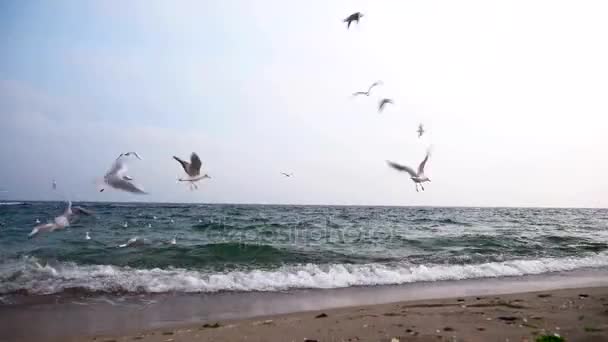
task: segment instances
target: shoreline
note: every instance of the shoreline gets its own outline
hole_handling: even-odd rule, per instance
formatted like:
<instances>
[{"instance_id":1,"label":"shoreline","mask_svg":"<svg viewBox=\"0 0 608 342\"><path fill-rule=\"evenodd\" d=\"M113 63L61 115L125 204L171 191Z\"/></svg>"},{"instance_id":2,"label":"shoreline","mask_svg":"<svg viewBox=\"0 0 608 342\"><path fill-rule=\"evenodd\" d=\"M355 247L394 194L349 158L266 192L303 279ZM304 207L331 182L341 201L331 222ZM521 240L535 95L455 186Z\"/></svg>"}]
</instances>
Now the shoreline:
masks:
<instances>
[{"instance_id":1,"label":"shoreline","mask_svg":"<svg viewBox=\"0 0 608 342\"><path fill-rule=\"evenodd\" d=\"M469 297L456 297L445 299L405 301L382 304L349 307L326 310L316 310L243 319L185 324L177 323L171 327L118 335L78 336L63 341L99 341L112 342L137 340L146 342L193 341L389 341L534 341L538 336L549 335L565 337L566 341L584 341L591 342L608 340L608 286L588 288L580 288Z\"/></svg>"},{"instance_id":2,"label":"shoreline","mask_svg":"<svg viewBox=\"0 0 608 342\"><path fill-rule=\"evenodd\" d=\"M22 303L0 305L0 340L34 341L39 340L74 341L90 341L92 337L113 335L137 337L133 334L185 327L199 326L218 322L224 326L230 322L256 321L256 317L273 317L277 319L294 315L306 317L307 313L319 311L350 311L363 306L380 307L397 303L431 303L444 302L455 297L487 297L494 296L507 298L539 291L578 291L566 289L587 289L608 292L608 269L592 269L530 276L444 281L385 286L357 287L320 290L299 290L280 292L235 292L188 294L182 293L80 296L76 295L53 295L34 297L22 296ZM39 322L33 326L23 322ZM122 340L108 336L107 340Z\"/></svg>"}]
</instances>

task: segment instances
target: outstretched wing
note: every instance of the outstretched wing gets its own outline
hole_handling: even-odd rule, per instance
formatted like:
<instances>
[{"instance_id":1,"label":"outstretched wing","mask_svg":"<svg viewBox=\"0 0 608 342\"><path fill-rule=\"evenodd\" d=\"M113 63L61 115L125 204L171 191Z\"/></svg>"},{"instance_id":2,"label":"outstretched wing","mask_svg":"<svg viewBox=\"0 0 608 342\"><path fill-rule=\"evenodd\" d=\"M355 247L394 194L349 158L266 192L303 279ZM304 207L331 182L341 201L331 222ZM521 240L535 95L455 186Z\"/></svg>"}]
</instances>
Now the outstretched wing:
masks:
<instances>
[{"instance_id":1,"label":"outstretched wing","mask_svg":"<svg viewBox=\"0 0 608 342\"><path fill-rule=\"evenodd\" d=\"M124 161L119 157L113 164L110 170L106 173L106 177L108 176L115 175L119 177L121 177L126 174L127 170L128 170L126 165Z\"/></svg>"},{"instance_id":2,"label":"outstretched wing","mask_svg":"<svg viewBox=\"0 0 608 342\"><path fill-rule=\"evenodd\" d=\"M391 167L399 171L403 171L408 173L411 177L415 177L416 176L416 172L411 168L407 166L392 162L387 160L387 164Z\"/></svg>"},{"instance_id":3,"label":"outstretched wing","mask_svg":"<svg viewBox=\"0 0 608 342\"><path fill-rule=\"evenodd\" d=\"M200 169L202 165L201 161L197 154L193 152L190 157L191 162L190 163L190 170L189 175L194 176L199 174L200 173Z\"/></svg>"},{"instance_id":4,"label":"outstretched wing","mask_svg":"<svg viewBox=\"0 0 608 342\"><path fill-rule=\"evenodd\" d=\"M424 159L420 164L418 168L418 175L420 175L424 174L424 169L425 165L428 160L430 154L428 151Z\"/></svg>"},{"instance_id":5,"label":"outstretched wing","mask_svg":"<svg viewBox=\"0 0 608 342\"><path fill-rule=\"evenodd\" d=\"M145 191L129 181L127 181L121 178L117 178L119 179L114 179L111 184L114 188L133 193L138 194L147 194Z\"/></svg>"},{"instance_id":6,"label":"outstretched wing","mask_svg":"<svg viewBox=\"0 0 608 342\"><path fill-rule=\"evenodd\" d=\"M359 91L354 93L353 92L353 96L366 95L368 95L368 92L365 92Z\"/></svg>"},{"instance_id":7,"label":"outstretched wing","mask_svg":"<svg viewBox=\"0 0 608 342\"><path fill-rule=\"evenodd\" d=\"M173 156L174 159L179 162L186 173L188 173L188 169L190 164L187 162L179 158L180 157Z\"/></svg>"},{"instance_id":8,"label":"outstretched wing","mask_svg":"<svg viewBox=\"0 0 608 342\"><path fill-rule=\"evenodd\" d=\"M369 94L373 88L379 85L382 85L383 84L382 81L378 81L374 82L369 88L368 91Z\"/></svg>"}]
</instances>

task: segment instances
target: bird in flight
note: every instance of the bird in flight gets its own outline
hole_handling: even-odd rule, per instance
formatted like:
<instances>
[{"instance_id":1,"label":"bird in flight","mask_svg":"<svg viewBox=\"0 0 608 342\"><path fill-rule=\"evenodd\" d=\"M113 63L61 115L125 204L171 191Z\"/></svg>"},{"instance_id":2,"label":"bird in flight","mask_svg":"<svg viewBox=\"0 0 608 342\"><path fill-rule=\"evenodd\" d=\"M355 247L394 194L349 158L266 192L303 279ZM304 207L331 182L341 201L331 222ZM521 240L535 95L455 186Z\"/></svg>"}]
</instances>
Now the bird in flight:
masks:
<instances>
[{"instance_id":1,"label":"bird in flight","mask_svg":"<svg viewBox=\"0 0 608 342\"><path fill-rule=\"evenodd\" d=\"M289 173L281 172L282 175L286 177L288 177L288 178L293 176L293 173Z\"/></svg>"},{"instance_id":2,"label":"bird in flight","mask_svg":"<svg viewBox=\"0 0 608 342\"><path fill-rule=\"evenodd\" d=\"M52 189L55 190L57 189L57 185L56 180L53 179L52 182Z\"/></svg>"},{"instance_id":3,"label":"bird in flight","mask_svg":"<svg viewBox=\"0 0 608 342\"><path fill-rule=\"evenodd\" d=\"M416 172L411 168L407 166L388 161L387 162L389 166L399 171L403 171L408 173L415 184L417 193L419 191L418 186L420 186L424 192L423 182L432 182L424 173L425 165L429 158L430 153L427 151L426 155L424 159L418 167L418 171Z\"/></svg>"},{"instance_id":4,"label":"bird in flight","mask_svg":"<svg viewBox=\"0 0 608 342\"><path fill-rule=\"evenodd\" d=\"M362 95L368 96L371 94L371 90L375 87L383 84L382 81L376 81L378 82L374 82L368 89L368 91L361 91L353 93L353 96L357 96Z\"/></svg>"},{"instance_id":5,"label":"bird in flight","mask_svg":"<svg viewBox=\"0 0 608 342\"><path fill-rule=\"evenodd\" d=\"M182 167L188 176L188 178L178 178L178 181L183 182L190 182L190 189L198 189L196 182L206 178L211 178L208 174L200 175L200 171L202 164L200 158L194 151L190 157L190 162L185 161L176 156L173 156L174 159L181 164Z\"/></svg>"},{"instance_id":6,"label":"bird in flight","mask_svg":"<svg viewBox=\"0 0 608 342\"><path fill-rule=\"evenodd\" d=\"M347 17L347 18L343 21L347 23L347 29L350 28L351 22L356 21L358 25L360 19L364 16L363 14L359 12L355 12Z\"/></svg>"},{"instance_id":7,"label":"bird in flight","mask_svg":"<svg viewBox=\"0 0 608 342\"><path fill-rule=\"evenodd\" d=\"M417 131L419 139L425 132L425 131L422 124L419 124L418 130Z\"/></svg>"},{"instance_id":8,"label":"bird in flight","mask_svg":"<svg viewBox=\"0 0 608 342\"><path fill-rule=\"evenodd\" d=\"M94 214L92 212L81 207L72 207L72 202L68 200L68 205L65 210L63 214L54 218L53 222L42 224L35 226L31 232L28 236L30 238L36 235L41 232L52 232L56 230L63 229L70 226L70 223L74 221L79 215L85 215L90 216Z\"/></svg>"},{"instance_id":9,"label":"bird in flight","mask_svg":"<svg viewBox=\"0 0 608 342\"><path fill-rule=\"evenodd\" d=\"M386 104L394 104L393 100L391 99L385 98L381 100L380 99L378 110L379 113L382 112Z\"/></svg>"},{"instance_id":10,"label":"bird in flight","mask_svg":"<svg viewBox=\"0 0 608 342\"><path fill-rule=\"evenodd\" d=\"M141 159L136 153L132 152L128 152L127 154L122 154L116 159L111 168L104 176L103 183L115 189L129 192L137 194L147 194L142 188L132 182L134 179L126 174L128 170L127 166L123 157L134 155L139 159ZM106 188L102 185L99 192L103 192Z\"/></svg>"}]
</instances>

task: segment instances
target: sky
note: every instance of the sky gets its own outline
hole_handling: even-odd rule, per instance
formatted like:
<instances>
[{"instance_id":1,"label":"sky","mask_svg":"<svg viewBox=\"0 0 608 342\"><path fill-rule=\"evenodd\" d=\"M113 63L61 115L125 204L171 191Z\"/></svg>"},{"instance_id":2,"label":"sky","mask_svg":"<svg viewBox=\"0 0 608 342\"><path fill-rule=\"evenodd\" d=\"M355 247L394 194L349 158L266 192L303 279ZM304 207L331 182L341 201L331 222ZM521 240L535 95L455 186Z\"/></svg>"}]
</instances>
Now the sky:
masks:
<instances>
[{"instance_id":1,"label":"sky","mask_svg":"<svg viewBox=\"0 0 608 342\"><path fill-rule=\"evenodd\" d=\"M608 100L608 46L606 42L608 3L604 1L516 0L335 1L315 0L300 2L279 0L165 1L8 0L0 2L0 180L0 199L233 203L379 205L608 207ZM118 153L137 150L144 160L129 162L129 174L150 193L145 197L117 191L98 192L95 184L110 167ZM196 150L211 178L194 191L175 181L184 173L171 156L187 157ZM430 147L432 154L425 171L431 180L419 194L407 175L386 167L386 159L416 167ZM364 90L377 79L385 82L369 97L351 97L352 92ZM343 19L359 10L365 16L348 30ZM375 110L382 96L395 101L380 114ZM415 129L423 122L427 133L419 139ZM294 178L284 178L279 172L294 172ZM57 191L50 189L53 178L57 180Z\"/></svg>"}]
</instances>

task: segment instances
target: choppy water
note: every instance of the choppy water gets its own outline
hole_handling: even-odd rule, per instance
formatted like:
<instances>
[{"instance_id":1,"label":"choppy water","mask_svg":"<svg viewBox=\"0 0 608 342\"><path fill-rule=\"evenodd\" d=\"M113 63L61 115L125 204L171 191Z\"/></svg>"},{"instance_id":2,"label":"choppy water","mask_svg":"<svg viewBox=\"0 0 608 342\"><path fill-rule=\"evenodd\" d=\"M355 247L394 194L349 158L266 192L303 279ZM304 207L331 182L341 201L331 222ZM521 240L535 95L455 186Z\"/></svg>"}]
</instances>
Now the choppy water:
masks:
<instances>
[{"instance_id":1,"label":"choppy water","mask_svg":"<svg viewBox=\"0 0 608 342\"><path fill-rule=\"evenodd\" d=\"M329 288L536 274L585 268L606 268L608 264L608 210L602 209L360 207L157 204L80 203L97 213L95 217L85 217L68 229L27 239L27 235L38 219L44 222L63 212L64 203L39 203L3 202L0 208L0 294L20 293L45 294L72 291L120 293L247 291L277 291L294 288ZM135 235L145 242L137 247L117 248ZM177 245L167 244L176 235ZM86 230L93 240L84 240Z\"/></svg>"}]
</instances>

